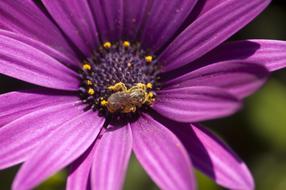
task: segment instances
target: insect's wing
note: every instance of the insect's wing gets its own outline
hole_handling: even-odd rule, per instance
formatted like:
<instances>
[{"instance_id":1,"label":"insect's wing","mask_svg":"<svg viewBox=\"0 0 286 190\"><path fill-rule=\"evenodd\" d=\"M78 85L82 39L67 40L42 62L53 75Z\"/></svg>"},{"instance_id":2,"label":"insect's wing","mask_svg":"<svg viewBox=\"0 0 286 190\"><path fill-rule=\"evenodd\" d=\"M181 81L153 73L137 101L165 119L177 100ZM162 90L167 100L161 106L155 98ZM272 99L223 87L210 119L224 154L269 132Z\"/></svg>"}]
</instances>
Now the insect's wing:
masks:
<instances>
[{"instance_id":1,"label":"insect's wing","mask_svg":"<svg viewBox=\"0 0 286 190\"><path fill-rule=\"evenodd\" d=\"M118 92L116 93L111 95L108 99L108 109L113 112L115 112L121 109L122 109L128 105L130 97L130 95L126 93L122 92Z\"/></svg>"},{"instance_id":2,"label":"insect's wing","mask_svg":"<svg viewBox=\"0 0 286 190\"><path fill-rule=\"evenodd\" d=\"M144 102L145 98L145 93L146 95L145 91L144 91L140 89L141 90L136 90L131 93L130 94L130 100L132 103L133 104L137 106L141 106Z\"/></svg>"},{"instance_id":3,"label":"insect's wing","mask_svg":"<svg viewBox=\"0 0 286 190\"><path fill-rule=\"evenodd\" d=\"M129 102L130 96L130 94L124 92L120 92L118 93L117 93L115 98L116 100L117 101L122 103L123 104L124 104L128 102Z\"/></svg>"}]
</instances>

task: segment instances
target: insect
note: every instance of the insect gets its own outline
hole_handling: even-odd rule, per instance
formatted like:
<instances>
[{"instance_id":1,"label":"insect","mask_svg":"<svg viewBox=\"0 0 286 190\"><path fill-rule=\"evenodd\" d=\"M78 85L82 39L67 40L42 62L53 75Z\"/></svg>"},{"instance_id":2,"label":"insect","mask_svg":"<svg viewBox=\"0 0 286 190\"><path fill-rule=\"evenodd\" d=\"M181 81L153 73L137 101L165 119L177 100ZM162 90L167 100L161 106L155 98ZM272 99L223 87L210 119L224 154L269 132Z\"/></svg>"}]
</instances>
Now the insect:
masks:
<instances>
[{"instance_id":1,"label":"insect","mask_svg":"<svg viewBox=\"0 0 286 190\"><path fill-rule=\"evenodd\" d=\"M107 101L107 109L112 113L119 111L123 113L125 113L136 112L137 108L139 108L146 103L151 104L153 100L153 95L151 92L147 94L147 87L146 85L142 83L138 83L134 86L129 89L125 86L125 84L120 82L108 88L108 89L116 92L111 95L110 95Z\"/></svg>"}]
</instances>

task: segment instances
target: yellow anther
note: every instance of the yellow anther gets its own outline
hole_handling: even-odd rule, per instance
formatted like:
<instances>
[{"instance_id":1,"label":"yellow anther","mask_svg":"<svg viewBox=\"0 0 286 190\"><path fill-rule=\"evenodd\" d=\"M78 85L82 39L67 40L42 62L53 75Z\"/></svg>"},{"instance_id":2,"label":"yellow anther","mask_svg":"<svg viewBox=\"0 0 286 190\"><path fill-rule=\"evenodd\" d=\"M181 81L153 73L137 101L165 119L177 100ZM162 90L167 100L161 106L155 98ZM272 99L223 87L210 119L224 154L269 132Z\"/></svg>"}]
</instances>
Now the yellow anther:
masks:
<instances>
[{"instance_id":1,"label":"yellow anther","mask_svg":"<svg viewBox=\"0 0 286 190\"><path fill-rule=\"evenodd\" d=\"M146 87L148 88L146 89L152 89L153 87L152 83L147 83Z\"/></svg>"},{"instance_id":2,"label":"yellow anther","mask_svg":"<svg viewBox=\"0 0 286 190\"><path fill-rule=\"evenodd\" d=\"M90 80L86 80L86 84L90 86L91 84L92 86L92 81Z\"/></svg>"},{"instance_id":3,"label":"yellow anther","mask_svg":"<svg viewBox=\"0 0 286 190\"><path fill-rule=\"evenodd\" d=\"M88 94L90 95L94 95L95 93L94 89L90 88L88 90Z\"/></svg>"},{"instance_id":4,"label":"yellow anther","mask_svg":"<svg viewBox=\"0 0 286 190\"><path fill-rule=\"evenodd\" d=\"M152 99L153 97L154 99L154 93L150 92L148 94L148 98Z\"/></svg>"},{"instance_id":5,"label":"yellow anther","mask_svg":"<svg viewBox=\"0 0 286 190\"><path fill-rule=\"evenodd\" d=\"M111 48L112 44L110 42L106 42L103 44L104 48L108 49Z\"/></svg>"},{"instance_id":6,"label":"yellow anther","mask_svg":"<svg viewBox=\"0 0 286 190\"><path fill-rule=\"evenodd\" d=\"M123 46L127 48L128 47L130 47L130 42L128 41L124 41L123 44Z\"/></svg>"},{"instance_id":7,"label":"yellow anther","mask_svg":"<svg viewBox=\"0 0 286 190\"><path fill-rule=\"evenodd\" d=\"M151 63L153 61L153 57L149 55L150 56L146 56L145 59L145 60L147 63Z\"/></svg>"},{"instance_id":8,"label":"yellow anther","mask_svg":"<svg viewBox=\"0 0 286 190\"><path fill-rule=\"evenodd\" d=\"M100 102L102 106L107 106L108 102L109 101L103 100Z\"/></svg>"},{"instance_id":9,"label":"yellow anther","mask_svg":"<svg viewBox=\"0 0 286 190\"><path fill-rule=\"evenodd\" d=\"M91 70L91 65L86 63L86 64L83 65L83 69L86 70Z\"/></svg>"}]
</instances>

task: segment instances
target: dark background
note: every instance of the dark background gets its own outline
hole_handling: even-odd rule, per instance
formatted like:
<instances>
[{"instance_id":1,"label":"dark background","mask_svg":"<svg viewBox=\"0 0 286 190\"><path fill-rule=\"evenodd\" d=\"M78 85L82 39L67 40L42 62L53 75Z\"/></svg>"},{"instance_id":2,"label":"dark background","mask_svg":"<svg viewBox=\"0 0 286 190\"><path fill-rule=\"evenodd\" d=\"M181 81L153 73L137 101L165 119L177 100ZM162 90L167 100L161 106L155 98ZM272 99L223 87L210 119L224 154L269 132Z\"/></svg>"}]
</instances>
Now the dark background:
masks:
<instances>
[{"instance_id":1,"label":"dark background","mask_svg":"<svg viewBox=\"0 0 286 190\"><path fill-rule=\"evenodd\" d=\"M246 99L245 106L241 112L231 117L206 123L206 125L221 136L238 154L247 163L254 175L256 182L257 190L286 190L286 71L279 71L274 73L267 84L256 94ZM273 0L271 4L266 11L265 11L250 24L233 37L231 40L246 39L273 39L286 40L286 8L284 0ZM158 189L147 176L137 162L133 157L130 165L126 182L125 189L132 190ZM29 86L22 82L0 75L0 93L8 92L13 90L26 88ZM40 190L63 189L65 181L66 175L64 170L51 178L39 187ZM0 172L0 190L8 190L16 173L17 167ZM221 189L206 177L197 172L198 185L200 190L217 190Z\"/></svg>"}]
</instances>

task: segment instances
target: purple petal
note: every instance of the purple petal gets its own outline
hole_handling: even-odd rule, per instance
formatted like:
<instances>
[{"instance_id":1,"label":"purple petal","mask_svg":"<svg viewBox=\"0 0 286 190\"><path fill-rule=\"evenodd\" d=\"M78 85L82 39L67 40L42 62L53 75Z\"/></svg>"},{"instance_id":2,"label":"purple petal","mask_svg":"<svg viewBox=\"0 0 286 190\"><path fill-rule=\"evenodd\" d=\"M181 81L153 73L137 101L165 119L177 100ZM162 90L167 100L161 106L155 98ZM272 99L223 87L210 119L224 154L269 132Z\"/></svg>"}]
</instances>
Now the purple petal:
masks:
<instances>
[{"instance_id":1,"label":"purple petal","mask_svg":"<svg viewBox=\"0 0 286 190\"><path fill-rule=\"evenodd\" d=\"M224 117L230 115L234 113L239 109L241 104L236 97L220 88L206 87L198 86L200 87L192 87L166 90L162 90L159 92L155 102L153 105L153 109L160 113L162 115L166 117L177 121L184 122L195 122L202 121Z\"/></svg>"},{"instance_id":2,"label":"purple petal","mask_svg":"<svg viewBox=\"0 0 286 190\"><path fill-rule=\"evenodd\" d=\"M1 29L5 30L8 30L8 28L1 23L0 24L0 29L3 30Z\"/></svg>"},{"instance_id":3,"label":"purple petal","mask_svg":"<svg viewBox=\"0 0 286 190\"><path fill-rule=\"evenodd\" d=\"M151 117L144 114L140 117L136 123L131 124L132 131L134 140L133 147L136 157L150 176L161 189L171 189L190 190L195 189L195 183L194 176L192 170L191 160L189 158L185 149L177 137L166 128L162 125L151 118Z\"/></svg>"},{"instance_id":4,"label":"purple petal","mask_svg":"<svg viewBox=\"0 0 286 190\"><path fill-rule=\"evenodd\" d=\"M131 153L132 147L132 134L129 125L123 127L117 128L113 126L108 130L104 133L102 138L96 146L92 170L92 189L99 190L118 190L122 189L127 168Z\"/></svg>"},{"instance_id":5,"label":"purple petal","mask_svg":"<svg viewBox=\"0 0 286 190\"><path fill-rule=\"evenodd\" d=\"M1 58L0 63L0 73L28 82L46 87L65 90L77 90L79 85L79 81L77 77L77 73L70 69L65 66L52 57L39 50L35 47L31 46L30 45L12 38L0 34L0 54Z\"/></svg>"},{"instance_id":6,"label":"purple petal","mask_svg":"<svg viewBox=\"0 0 286 190\"><path fill-rule=\"evenodd\" d=\"M82 1L74 0L65 0L57 1L43 0L42 2L47 9L50 14L65 33L83 53L87 56L91 54L92 50L96 48L98 44L97 32L95 24L93 20L93 16L90 10L87 0L80 0Z\"/></svg>"},{"instance_id":7,"label":"purple petal","mask_svg":"<svg viewBox=\"0 0 286 190\"><path fill-rule=\"evenodd\" d=\"M57 91L45 89L36 89L34 90L18 91L0 95L0 111L1 109L0 118L0 126L2 126L27 114L45 108L46 106L55 105L64 102L71 101L75 101L79 98Z\"/></svg>"},{"instance_id":8,"label":"purple petal","mask_svg":"<svg viewBox=\"0 0 286 190\"><path fill-rule=\"evenodd\" d=\"M80 62L80 60L74 59L72 59L68 57L63 53L39 41L25 36L18 33L11 32L3 30L0 30L0 35L6 36L8 37L24 43L39 50L44 53L52 57L57 60L61 63L68 66L73 67L78 66Z\"/></svg>"},{"instance_id":9,"label":"purple petal","mask_svg":"<svg viewBox=\"0 0 286 190\"><path fill-rule=\"evenodd\" d=\"M74 101L69 100L65 102L58 101L60 102L55 101L53 105L43 107L35 112L30 113L6 125L0 129L0 170L17 164L21 162L26 160L31 154L37 145L50 133L59 127L63 123L69 121L69 120L82 112L83 108L82 106L80 107L76 106Z\"/></svg>"},{"instance_id":10,"label":"purple petal","mask_svg":"<svg viewBox=\"0 0 286 190\"><path fill-rule=\"evenodd\" d=\"M63 36L60 31L45 15L35 4L34 1L29 0L29 1L16 0L10 1L12 0L0 0L0 24L12 31L23 34L32 38L36 40L40 41L57 50L72 58L75 58L75 54L70 45Z\"/></svg>"},{"instance_id":11,"label":"purple petal","mask_svg":"<svg viewBox=\"0 0 286 190\"><path fill-rule=\"evenodd\" d=\"M171 38L182 24L192 10L198 0L161 0L159 1L152 1L149 8L147 8L145 18L146 16L145 26L144 24L141 39L142 42L145 47L154 50L154 51L159 49L168 42L169 42Z\"/></svg>"},{"instance_id":12,"label":"purple petal","mask_svg":"<svg viewBox=\"0 0 286 190\"><path fill-rule=\"evenodd\" d=\"M250 172L245 164L242 160L238 158L236 154L217 137L211 133L206 130L205 128L198 125L191 125L191 128L187 123L186 125L176 124L170 124L170 122L166 122L167 126L175 133L182 142L188 151L195 167L201 171L205 174L214 179L218 184L231 189L250 190L254 189L254 182Z\"/></svg>"},{"instance_id":13,"label":"purple petal","mask_svg":"<svg viewBox=\"0 0 286 190\"><path fill-rule=\"evenodd\" d=\"M54 131L44 139L41 143L33 152L30 157L23 165L17 175L13 185L13 190L26 190L31 189L40 184L44 180L63 168L72 162L76 159L89 148L96 138L99 132L101 127L103 126L104 120L102 117L97 117L97 114L93 112L86 112L76 117L60 126L57 130Z\"/></svg>"},{"instance_id":14,"label":"purple petal","mask_svg":"<svg viewBox=\"0 0 286 190\"><path fill-rule=\"evenodd\" d=\"M94 156L94 152L96 148L96 147L94 144L90 146L90 147L83 155L74 162L71 165L71 167L68 178L67 179L67 185L66 190L80 190L85 189L87 190L89 186L90 173ZM98 143L98 140L95 142Z\"/></svg>"},{"instance_id":15,"label":"purple petal","mask_svg":"<svg viewBox=\"0 0 286 190\"><path fill-rule=\"evenodd\" d=\"M217 6L218 6L223 2L225 1L223 0L202 0L197 2L196 6L192 12L190 16L192 21L196 19L206 13L211 10Z\"/></svg>"},{"instance_id":16,"label":"purple petal","mask_svg":"<svg viewBox=\"0 0 286 190\"><path fill-rule=\"evenodd\" d=\"M195 21L176 38L162 54L159 61L165 65L164 71L169 71L178 68L191 62L195 60L208 52L214 48L227 39L257 16L270 2L270 0L239 0L241 1L233 0L228 0L230 1L225 1L218 6L209 11L205 14L200 17Z\"/></svg>"},{"instance_id":17,"label":"purple petal","mask_svg":"<svg viewBox=\"0 0 286 190\"><path fill-rule=\"evenodd\" d=\"M183 88L195 86L203 86L218 87L223 88L239 98L243 98L250 95L259 89L266 81L269 74L266 68L260 65L246 62L242 61L227 61L225 62L215 63L201 68L178 77L170 80L165 83L166 88L169 89Z\"/></svg>"},{"instance_id":18,"label":"purple petal","mask_svg":"<svg viewBox=\"0 0 286 190\"><path fill-rule=\"evenodd\" d=\"M124 7L123 26L123 39L134 41L138 40L137 39L137 36L139 33L145 17L145 13L147 9L148 4L148 0L125 0L124 3Z\"/></svg>"},{"instance_id":19,"label":"purple petal","mask_svg":"<svg viewBox=\"0 0 286 190\"><path fill-rule=\"evenodd\" d=\"M220 46L210 52L199 60L200 64L208 64L221 61L236 60L242 60L259 64L266 66L269 71L275 71L286 67L286 42L282 41L268 40L246 40L244 41L239 41L227 43Z\"/></svg>"},{"instance_id":20,"label":"purple petal","mask_svg":"<svg viewBox=\"0 0 286 190\"><path fill-rule=\"evenodd\" d=\"M223 0L205 0L203 7L200 12L200 16L201 15L207 12L217 6L223 2Z\"/></svg>"},{"instance_id":21,"label":"purple petal","mask_svg":"<svg viewBox=\"0 0 286 190\"><path fill-rule=\"evenodd\" d=\"M89 1L94 17L100 37L103 42L108 41L115 41L120 40L122 35L123 29L123 1L121 0L120 1L116 0L91 0L93 1Z\"/></svg>"},{"instance_id":22,"label":"purple petal","mask_svg":"<svg viewBox=\"0 0 286 190\"><path fill-rule=\"evenodd\" d=\"M199 17L203 15L214 8L221 4L224 0L198 0L196 4L192 11L191 12L188 16L184 23L180 29L180 30L184 30L186 28Z\"/></svg>"}]
</instances>

